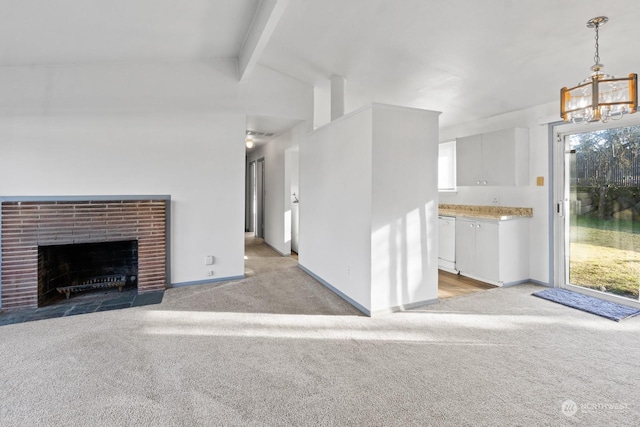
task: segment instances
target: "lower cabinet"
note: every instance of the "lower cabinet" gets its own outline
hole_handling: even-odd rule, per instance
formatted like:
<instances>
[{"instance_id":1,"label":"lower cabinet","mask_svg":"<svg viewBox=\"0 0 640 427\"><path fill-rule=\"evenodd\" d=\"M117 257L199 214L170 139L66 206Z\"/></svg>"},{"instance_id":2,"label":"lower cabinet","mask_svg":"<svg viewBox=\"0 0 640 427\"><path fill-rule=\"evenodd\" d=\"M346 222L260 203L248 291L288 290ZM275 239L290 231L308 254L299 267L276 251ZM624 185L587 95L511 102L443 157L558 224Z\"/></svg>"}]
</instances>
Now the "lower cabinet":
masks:
<instances>
[{"instance_id":1,"label":"lower cabinet","mask_svg":"<svg viewBox=\"0 0 640 427\"><path fill-rule=\"evenodd\" d=\"M456 269L460 272L465 272L465 274L475 274L476 270L476 221L465 219L458 217L456 220L456 231L455 235L456 239Z\"/></svg>"},{"instance_id":2,"label":"lower cabinet","mask_svg":"<svg viewBox=\"0 0 640 427\"><path fill-rule=\"evenodd\" d=\"M459 217L456 220L456 269L463 275L500 286L507 284L523 281L529 278L528 261L528 219L517 219L500 221L496 220L482 220Z\"/></svg>"}]
</instances>

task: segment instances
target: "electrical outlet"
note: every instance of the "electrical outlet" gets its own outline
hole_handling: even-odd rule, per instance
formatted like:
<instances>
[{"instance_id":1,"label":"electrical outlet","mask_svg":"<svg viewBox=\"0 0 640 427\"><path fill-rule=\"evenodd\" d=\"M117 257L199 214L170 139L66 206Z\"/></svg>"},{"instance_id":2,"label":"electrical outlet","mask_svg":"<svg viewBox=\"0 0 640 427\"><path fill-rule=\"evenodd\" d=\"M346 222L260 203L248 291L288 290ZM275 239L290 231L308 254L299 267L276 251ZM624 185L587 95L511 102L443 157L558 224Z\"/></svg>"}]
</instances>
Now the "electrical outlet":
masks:
<instances>
[{"instance_id":1,"label":"electrical outlet","mask_svg":"<svg viewBox=\"0 0 640 427\"><path fill-rule=\"evenodd\" d=\"M350 267L351 266L347 265L347 275L350 275Z\"/></svg>"},{"instance_id":2,"label":"electrical outlet","mask_svg":"<svg viewBox=\"0 0 640 427\"><path fill-rule=\"evenodd\" d=\"M214 275L214 271L212 270L208 270L207 272L207 276L212 276Z\"/></svg>"},{"instance_id":3,"label":"electrical outlet","mask_svg":"<svg viewBox=\"0 0 640 427\"><path fill-rule=\"evenodd\" d=\"M498 205L500 204L500 200L498 196L495 196L491 197L490 203L493 205Z\"/></svg>"}]
</instances>

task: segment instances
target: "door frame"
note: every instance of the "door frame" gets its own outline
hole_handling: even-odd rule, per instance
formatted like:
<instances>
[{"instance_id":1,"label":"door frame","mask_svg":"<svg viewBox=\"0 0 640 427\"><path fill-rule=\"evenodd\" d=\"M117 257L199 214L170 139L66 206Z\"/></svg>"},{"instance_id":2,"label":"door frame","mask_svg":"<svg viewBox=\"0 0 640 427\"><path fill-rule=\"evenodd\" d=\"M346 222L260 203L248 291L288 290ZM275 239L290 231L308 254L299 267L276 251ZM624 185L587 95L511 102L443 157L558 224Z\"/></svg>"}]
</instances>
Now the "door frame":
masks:
<instances>
[{"instance_id":1,"label":"door frame","mask_svg":"<svg viewBox=\"0 0 640 427\"><path fill-rule=\"evenodd\" d=\"M566 152L565 137L570 134L614 128L640 125L640 115L626 115L621 119L605 123L577 124L560 122L549 125L550 133L550 145L549 149L550 165L550 174L552 178L550 185L550 280L553 280L553 287L565 289L586 295L640 309L640 301L635 301L628 298L592 289L585 288L567 283L566 264L567 234L566 217L569 211L568 183L566 181L565 156Z\"/></svg>"},{"instance_id":2,"label":"door frame","mask_svg":"<svg viewBox=\"0 0 640 427\"><path fill-rule=\"evenodd\" d=\"M264 207L265 189L264 180L265 182L264 171L265 159L262 157L249 162L249 181L248 190L249 194L248 198L249 222L247 227L249 232L253 232L255 237L264 238Z\"/></svg>"}]
</instances>

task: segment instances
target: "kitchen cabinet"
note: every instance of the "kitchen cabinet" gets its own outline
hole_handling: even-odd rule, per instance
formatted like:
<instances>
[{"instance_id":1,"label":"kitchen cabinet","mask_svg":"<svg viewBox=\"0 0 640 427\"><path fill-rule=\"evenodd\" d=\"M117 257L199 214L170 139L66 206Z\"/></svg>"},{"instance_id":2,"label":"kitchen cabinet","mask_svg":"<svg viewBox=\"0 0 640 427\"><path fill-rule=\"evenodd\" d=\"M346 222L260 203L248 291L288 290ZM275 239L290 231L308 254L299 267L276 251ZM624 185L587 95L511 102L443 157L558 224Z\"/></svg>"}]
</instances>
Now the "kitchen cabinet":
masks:
<instances>
[{"instance_id":1,"label":"kitchen cabinet","mask_svg":"<svg viewBox=\"0 0 640 427\"><path fill-rule=\"evenodd\" d=\"M511 128L503 130L464 137L456 139L456 177L458 186L508 186L529 185L529 148L528 129L522 128Z\"/></svg>"},{"instance_id":2,"label":"kitchen cabinet","mask_svg":"<svg viewBox=\"0 0 640 427\"><path fill-rule=\"evenodd\" d=\"M456 186L466 186L479 185L483 175L481 158L482 156L482 135L473 135L456 139Z\"/></svg>"},{"instance_id":3,"label":"kitchen cabinet","mask_svg":"<svg viewBox=\"0 0 640 427\"><path fill-rule=\"evenodd\" d=\"M460 274L500 286L524 281L529 278L528 263L528 223L527 219L497 220L483 220L457 217L456 221L455 248L455 265Z\"/></svg>"},{"instance_id":4,"label":"kitchen cabinet","mask_svg":"<svg viewBox=\"0 0 640 427\"><path fill-rule=\"evenodd\" d=\"M475 264L475 271L477 275L493 282L500 282L499 267L499 258L500 254L499 247L499 222L476 221L476 238L475 245L476 249Z\"/></svg>"}]
</instances>

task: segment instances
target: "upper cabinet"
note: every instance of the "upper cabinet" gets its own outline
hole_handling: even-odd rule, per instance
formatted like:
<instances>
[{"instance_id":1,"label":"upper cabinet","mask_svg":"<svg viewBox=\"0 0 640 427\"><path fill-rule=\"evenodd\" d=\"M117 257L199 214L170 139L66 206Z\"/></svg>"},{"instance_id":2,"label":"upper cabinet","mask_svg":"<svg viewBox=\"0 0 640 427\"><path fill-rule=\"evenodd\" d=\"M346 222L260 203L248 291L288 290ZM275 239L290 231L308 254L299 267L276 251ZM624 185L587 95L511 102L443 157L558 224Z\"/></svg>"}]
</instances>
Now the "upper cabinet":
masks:
<instances>
[{"instance_id":1,"label":"upper cabinet","mask_svg":"<svg viewBox=\"0 0 640 427\"><path fill-rule=\"evenodd\" d=\"M503 130L460 138L456 138L457 180L457 186L516 186L529 184L529 133L527 128L511 128Z\"/></svg>"}]
</instances>

